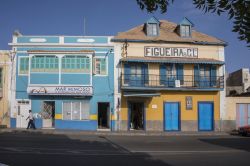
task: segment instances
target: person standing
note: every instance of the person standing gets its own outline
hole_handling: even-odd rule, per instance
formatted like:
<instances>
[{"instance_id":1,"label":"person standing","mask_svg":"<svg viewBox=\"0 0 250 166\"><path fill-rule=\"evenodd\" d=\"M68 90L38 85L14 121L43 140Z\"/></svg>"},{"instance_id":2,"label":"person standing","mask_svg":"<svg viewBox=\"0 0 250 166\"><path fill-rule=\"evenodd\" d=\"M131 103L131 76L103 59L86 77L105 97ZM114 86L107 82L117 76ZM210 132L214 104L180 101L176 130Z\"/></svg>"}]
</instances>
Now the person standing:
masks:
<instances>
[{"instance_id":1,"label":"person standing","mask_svg":"<svg viewBox=\"0 0 250 166\"><path fill-rule=\"evenodd\" d=\"M26 120L30 119L29 120L28 125L26 129L29 129L30 127L34 129L36 129L34 122L34 120L33 115L31 110L29 110L29 115Z\"/></svg>"}]
</instances>

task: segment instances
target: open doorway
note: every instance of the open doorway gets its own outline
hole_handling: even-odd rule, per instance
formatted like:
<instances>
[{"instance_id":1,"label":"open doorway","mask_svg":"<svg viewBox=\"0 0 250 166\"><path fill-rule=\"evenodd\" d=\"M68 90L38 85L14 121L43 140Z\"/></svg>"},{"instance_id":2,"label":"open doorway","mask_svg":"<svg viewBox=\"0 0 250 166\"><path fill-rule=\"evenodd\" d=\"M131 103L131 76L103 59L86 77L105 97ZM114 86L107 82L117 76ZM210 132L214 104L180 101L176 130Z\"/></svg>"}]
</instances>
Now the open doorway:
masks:
<instances>
[{"instance_id":1,"label":"open doorway","mask_svg":"<svg viewBox=\"0 0 250 166\"><path fill-rule=\"evenodd\" d=\"M55 126L55 101L44 101L42 107L42 113L41 113L43 120L43 128L54 128Z\"/></svg>"},{"instance_id":2,"label":"open doorway","mask_svg":"<svg viewBox=\"0 0 250 166\"><path fill-rule=\"evenodd\" d=\"M109 129L110 127L110 122L109 124L110 119L109 104L110 103L98 103L98 128L101 129Z\"/></svg>"},{"instance_id":3,"label":"open doorway","mask_svg":"<svg viewBox=\"0 0 250 166\"><path fill-rule=\"evenodd\" d=\"M129 129L132 130L144 130L144 103L142 102L134 102L129 104L130 108L128 109L130 110L129 113L129 120L130 118Z\"/></svg>"}]
</instances>

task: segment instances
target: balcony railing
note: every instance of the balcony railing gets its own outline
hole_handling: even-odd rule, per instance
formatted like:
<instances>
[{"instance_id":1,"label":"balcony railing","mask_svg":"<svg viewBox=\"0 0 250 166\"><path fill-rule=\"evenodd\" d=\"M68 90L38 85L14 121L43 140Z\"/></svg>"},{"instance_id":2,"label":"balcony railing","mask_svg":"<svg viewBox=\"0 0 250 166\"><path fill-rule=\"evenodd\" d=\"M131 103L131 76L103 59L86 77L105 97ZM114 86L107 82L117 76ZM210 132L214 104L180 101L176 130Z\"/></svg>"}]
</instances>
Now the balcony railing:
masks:
<instances>
[{"instance_id":1,"label":"balcony railing","mask_svg":"<svg viewBox=\"0 0 250 166\"><path fill-rule=\"evenodd\" d=\"M182 89L220 89L224 88L224 76L218 76L214 77L210 76L201 76L187 75L179 76L159 75L149 75L129 74L122 74L120 80L122 89L136 88L157 89L169 89L173 88Z\"/></svg>"}]
</instances>

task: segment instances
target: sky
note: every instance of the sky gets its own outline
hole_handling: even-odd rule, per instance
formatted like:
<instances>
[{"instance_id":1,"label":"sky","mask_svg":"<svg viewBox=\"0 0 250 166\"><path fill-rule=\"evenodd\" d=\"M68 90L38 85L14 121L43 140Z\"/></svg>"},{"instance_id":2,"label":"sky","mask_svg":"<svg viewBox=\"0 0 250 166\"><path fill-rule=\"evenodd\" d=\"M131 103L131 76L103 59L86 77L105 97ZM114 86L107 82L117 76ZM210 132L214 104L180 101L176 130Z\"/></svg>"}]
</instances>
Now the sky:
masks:
<instances>
[{"instance_id":1,"label":"sky","mask_svg":"<svg viewBox=\"0 0 250 166\"><path fill-rule=\"evenodd\" d=\"M250 48L247 47L246 43L238 40L236 33L231 32L232 26L233 28L232 20L228 20L226 13L218 17L216 14L204 13L194 7L191 0L175 0L174 4L170 5L167 13L163 14L159 12L151 14L141 10L140 9L135 0L0 0L0 50L12 49L8 45L12 39L12 35L15 30L19 30L24 35L84 35L84 17L85 19L85 35L92 36L101 35L103 36L108 35L113 36L120 32L126 31L134 27L142 24L153 16L161 20L166 20L179 23L185 16L195 24L194 29L207 34L219 38L229 43L225 50L226 67L226 71L229 72L235 71L241 68L250 68Z\"/></svg>"}]
</instances>

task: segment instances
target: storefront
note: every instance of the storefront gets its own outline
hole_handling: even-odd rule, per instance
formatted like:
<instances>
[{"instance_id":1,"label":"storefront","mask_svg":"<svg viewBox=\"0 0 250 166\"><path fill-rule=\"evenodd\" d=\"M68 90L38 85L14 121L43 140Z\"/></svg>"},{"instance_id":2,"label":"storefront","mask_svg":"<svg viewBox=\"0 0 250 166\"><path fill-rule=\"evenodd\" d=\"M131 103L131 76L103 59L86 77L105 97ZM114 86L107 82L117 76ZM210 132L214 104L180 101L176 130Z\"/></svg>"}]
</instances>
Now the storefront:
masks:
<instances>
[{"instance_id":1,"label":"storefront","mask_svg":"<svg viewBox=\"0 0 250 166\"><path fill-rule=\"evenodd\" d=\"M224 48L226 43L213 37L192 30L193 24L187 19L182 20L179 25L166 21L159 21L153 17L144 24L127 31L120 33L111 40L115 43L115 56L120 59L118 63L120 74L120 90L121 103L118 122L120 130L175 131L209 131L220 130L220 110L224 110Z\"/></svg>"},{"instance_id":2,"label":"storefront","mask_svg":"<svg viewBox=\"0 0 250 166\"><path fill-rule=\"evenodd\" d=\"M110 43L110 37L66 36L24 36L20 34L14 36L11 45L16 53L15 57L16 73L15 87L16 91L13 95L13 101L16 101L11 108L11 127L24 128L28 127L26 119L28 114L28 110L31 109L35 117L36 128L74 129L85 130L97 130L101 129L110 130L115 130L115 122L113 117L114 101L113 93L114 81L114 62L113 47Z\"/></svg>"}]
</instances>

